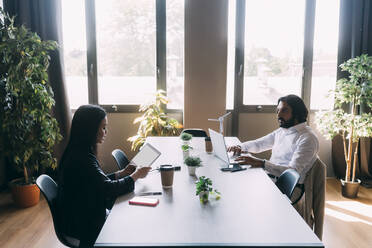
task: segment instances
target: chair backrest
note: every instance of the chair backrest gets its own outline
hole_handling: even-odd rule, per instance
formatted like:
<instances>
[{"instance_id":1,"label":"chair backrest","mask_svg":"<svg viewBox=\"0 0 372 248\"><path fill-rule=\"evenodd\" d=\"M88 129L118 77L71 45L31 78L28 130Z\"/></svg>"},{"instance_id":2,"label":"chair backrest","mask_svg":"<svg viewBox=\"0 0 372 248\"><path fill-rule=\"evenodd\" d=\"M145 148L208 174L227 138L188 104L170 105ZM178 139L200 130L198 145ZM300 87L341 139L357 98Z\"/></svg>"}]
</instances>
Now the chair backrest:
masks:
<instances>
[{"instance_id":1,"label":"chair backrest","mask_svg":"<svg viewBox=\"0 0 372 248\"><path fill-rule=\"evenodd\" d=\"M189 129L184 129L181 134L183 133L187 133L193 135L193 137L208 137L208 136L205 130L201 129L193 128Z\"/></svg>"},{"instance_id":2,"label":"chair backrest","mask_svg":"<svg viewBox=\"0 0 372 248\"><path fill-rule=\"evenodd\" d=\"M112 151L112 155L114 158L116 162L119 169L124 169L130 162L125 153L120 149L116 149Z\"/></svg>"},{"instance_id":3,"label":"chair backrest","mask_svg":"<svg viewBox=\"0 0 372 248\"><path fill-rule=\"evenodd\" d=\"M36 183L39 188L46 199L48 203L48 205L52 215L55 232L60 242L69 247L79 247L80 241L72 237L70 237L66 235L62 232L60 227L60 223L58 219L58 214L56 210L56 202L58 190L58 187L56 183L52 178L47 175L43 174L44 175L41 175L37 178Z\"/></svg>"},{"instance_id":4,"label":"chair backrest","mask_svg":"<svg viewBox=\"0 0 372 248\"><path fill-rule=\"evenodd\" d=\"M298 182L300 177L298 172L296 170L292 169L287 169L279 176L275 184L279 188L282 193L286 195L289 199L291 199L292 193Z\"/></svg>"}]
</instances>

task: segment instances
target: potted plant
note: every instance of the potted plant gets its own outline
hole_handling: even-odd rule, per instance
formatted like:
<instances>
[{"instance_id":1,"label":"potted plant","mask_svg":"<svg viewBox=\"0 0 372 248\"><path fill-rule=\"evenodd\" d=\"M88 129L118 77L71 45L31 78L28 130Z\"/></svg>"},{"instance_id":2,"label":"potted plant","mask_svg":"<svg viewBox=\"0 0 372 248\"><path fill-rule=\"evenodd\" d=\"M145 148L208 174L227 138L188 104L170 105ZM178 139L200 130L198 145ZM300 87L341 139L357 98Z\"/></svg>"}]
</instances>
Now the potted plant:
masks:
<instances>
[{"instance_id":1,"label":"potted plant","mask_svg":"<svg viewBox=\"0 0 372 248\"><path fill-rule=\"evenodd\" d=\"M190 142L193 136L191 134L187 133L181 133L180 138L183 142L183 144L187 145L191 143Z\"/></svg>"},{"instance_id":2,"label":"potted plant","mask_svg":"<svg viewBox=\"0 0 372 248\"><path fill-rule=\"evenodd\" d=\"M190 157L190 150L194 148L193 147L187 144L185 144L181 146L181 148L183 152L183 157L184 159L188 157L189 155Z\"/></svg>"},{"instance_id":3,"label":"potted plant","mask_svg":"<svg viewBox=\"0 0 372 248\"><path fill-rule=\"evenodd\" d=\"M47 70L49 63L49 57L48 52L56 49L57 45L55 41L42 41L38 35L30 31L23 26L14 26L14 19L0 9L0 97L1 101L0 116L0 152L6 159L10 165L14 166L16 170L23 173L23 178L13 180L10 184L14 200L18 206L26 207L38 204L40 191L34 183L32 176L37 175L39 169L49 167L56 168L58 162L52 155L53 147L62 137L59 133L58 123L50 114L52 107L55 103L52 90L48 82Z\"/></svg>"},{"instance_id":4,"label":"potted plant","mask_svg":"<svg viewBox=\"0 0 372 248\"><path fill-rule=\"evenodd\" d=\"M196 156L188 156L184 161L184 162L188 167L188 169L189 175L194 176L195 176L195 174L196 168L201 166L201 162L202 162L200 158Z\"/></svg>"},{"instance_id":5,"label":"potted plant","mask_svg":"<svg viewBox=\"0 0 372 248\"><path fill-rule=\"evenodd\" d=\"M332 139L337 135L341 135L343 140L344 156L346 167L345 180L341 179L342 191L342 196L353 198L357 196L360 180L355 178L356 167L358 151L358 144L361 137L372 137L372 117L371 113L360 113L361 106L366 106L372 109L372 56L362 55L361 56L351 59L340 65L341 69L349 73L348 78L339 79L336 83L336 87L334 91L335 109L330 111L323 111L317 112L315 121L320 132L328 139ZM350 106L350 113L345 112L343 107Z\"/></svg>"},{"instance_id":6,"label":"potted plant","mask_svg":"<svg viewBox=\"0 0 372 248\"><path fill-rule=\"evenodd\" d=\"M132 143L131 149L134 150L141 148L145 141L147 136L178 136L183 126L175 119L167 116L164 111L164 105L168 103L169 101L165 95L165 91L159 89L156 93L154 101L141 105L139 111L145 113L140 117L136 118L133 123L140 123L137 134L127 139Z\"/></svg>"},{"instance_id":7,"label":"potted plant","mask_svg":"<svg viewBox=\"0 0 372 248\"><path fill-rule=\"evenodd\" d=\"M217 189L213 189L212 186L212 181L211 179L204 176L201 176L196 183L196 195L199 195L200 202L204 204L208 202L210 193L211 194L215 194L216 196L216 200L219 200L220 198L220 192L217 191Z\"/></svg>"}]
</instances>

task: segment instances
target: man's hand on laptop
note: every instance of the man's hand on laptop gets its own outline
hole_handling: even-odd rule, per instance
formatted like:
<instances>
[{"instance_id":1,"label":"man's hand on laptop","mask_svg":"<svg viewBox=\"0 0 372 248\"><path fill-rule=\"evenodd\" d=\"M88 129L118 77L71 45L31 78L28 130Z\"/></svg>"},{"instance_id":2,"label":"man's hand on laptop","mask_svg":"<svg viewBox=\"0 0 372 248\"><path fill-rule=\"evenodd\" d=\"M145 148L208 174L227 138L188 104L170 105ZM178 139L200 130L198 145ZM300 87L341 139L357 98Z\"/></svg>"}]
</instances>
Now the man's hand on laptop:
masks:
<instances>
[{"instance_id":1,"label":"man's hand on laptop","mask_svg":"<svg viewBox=\"0 0 372 248\"><path fill-rule=\"evenodd\" d=\"M232 146L228 147L227 151L229 152L233 152L234 157L236 155L238 156L242 153L247 153L243 151L242 150L240 145L235 145L237 146Z\"/></svg>"},{"instance_id":2,"label":"man's hand on laptop","mask_svg":"<svg viewBox=\"0 0 372 248\"><path fill-rule=\"evenodd\" d=\"M244 156L240 156L235 159L235 161L239 163L241 165L251 165L253 167L257 167L264 168L265 162L265 160L263 159L258 158L253 156L249 154L249 155Z\"/></svg>"}]
</instances>

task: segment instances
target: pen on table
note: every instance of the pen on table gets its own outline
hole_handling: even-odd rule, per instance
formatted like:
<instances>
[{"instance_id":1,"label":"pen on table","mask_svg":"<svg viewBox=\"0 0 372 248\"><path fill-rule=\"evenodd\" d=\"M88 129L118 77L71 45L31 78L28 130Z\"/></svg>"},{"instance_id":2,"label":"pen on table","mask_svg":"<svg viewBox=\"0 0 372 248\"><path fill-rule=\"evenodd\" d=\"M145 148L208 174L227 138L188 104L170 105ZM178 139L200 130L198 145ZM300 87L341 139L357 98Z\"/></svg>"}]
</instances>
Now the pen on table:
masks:
<instances>
[{"instance_id":1,"label":"pen on table","mask_svg":"<svg viewBox=\"0 0 372 248\"><path fill-rule=\"evenodd\" d=\"M157 195L162 195L162 192L143 192L138 194L140 196Z\"/></svg>"}]
</instances>

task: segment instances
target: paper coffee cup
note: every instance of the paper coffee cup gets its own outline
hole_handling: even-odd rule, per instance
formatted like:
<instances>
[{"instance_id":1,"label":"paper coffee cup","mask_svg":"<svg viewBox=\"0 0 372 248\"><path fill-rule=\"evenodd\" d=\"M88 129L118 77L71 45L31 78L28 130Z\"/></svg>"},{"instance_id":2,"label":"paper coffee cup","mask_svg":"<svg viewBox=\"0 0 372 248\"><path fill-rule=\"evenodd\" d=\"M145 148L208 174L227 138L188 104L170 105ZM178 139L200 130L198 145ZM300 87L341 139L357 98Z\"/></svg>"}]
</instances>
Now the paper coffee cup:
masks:
<instances>
[{"instance_id":1,"label":"paper coffee cup","mask_svg":"<svg viewBox=\"0 0 372 248\"><path fill-rule=\"evenodd\" d=\"M161 165L160 169L161 179L162 184L163 188L171 188L173 184L174 172L174 167L171 165Z\"/></svg>"}]
</instances>

